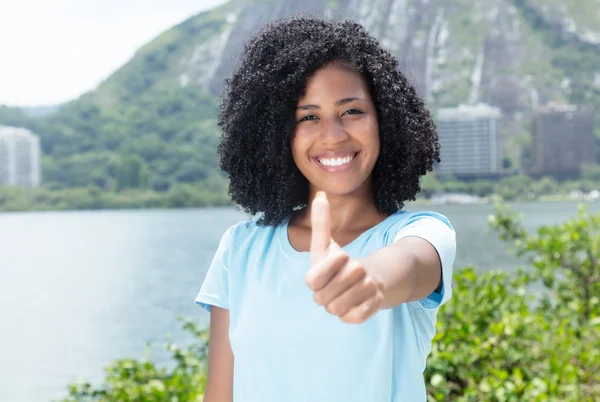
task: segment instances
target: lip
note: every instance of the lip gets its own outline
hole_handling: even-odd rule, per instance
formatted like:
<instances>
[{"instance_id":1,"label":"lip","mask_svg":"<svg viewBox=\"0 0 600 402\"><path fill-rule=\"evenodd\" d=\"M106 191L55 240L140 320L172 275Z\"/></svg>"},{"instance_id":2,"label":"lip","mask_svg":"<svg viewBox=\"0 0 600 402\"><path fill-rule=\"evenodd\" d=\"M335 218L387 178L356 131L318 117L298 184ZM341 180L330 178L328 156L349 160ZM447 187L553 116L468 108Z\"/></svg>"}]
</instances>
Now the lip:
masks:
<instances>
[{"instance_id":1,"label":"lip","mask_svg":"<svg viewBox=\"0 0 600 402\"><path fill-rule=\"evenodd\" d=\"M349 170L355 163L361 153L356 151L346 152L336 152L328 151L312 158L317 165L324 171L330 173L341 172ZM328 166L323 164L319 162L318 158L343 158L350 156L355 156L349 163L338 166Z\"/></svg>"}]
</instances>

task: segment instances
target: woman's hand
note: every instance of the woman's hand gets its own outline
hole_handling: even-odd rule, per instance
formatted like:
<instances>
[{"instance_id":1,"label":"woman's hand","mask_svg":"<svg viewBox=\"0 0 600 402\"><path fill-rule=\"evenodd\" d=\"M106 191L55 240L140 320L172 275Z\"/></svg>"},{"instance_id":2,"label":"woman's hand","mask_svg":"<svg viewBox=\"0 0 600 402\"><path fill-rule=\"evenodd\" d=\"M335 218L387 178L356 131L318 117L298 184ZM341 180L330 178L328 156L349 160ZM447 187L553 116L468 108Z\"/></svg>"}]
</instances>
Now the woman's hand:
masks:
<instances>
[{"instance_id":1,"label":"woman's hand","mask_svg":"<svg viewBox=\"0 0 600 402\"><path fill-rule=\"evenodd\" d=\"M312 204L311 217L312 232L310 253L311 261L311 267L306 276L307 285L314 291L314 299L316 303L325 307L328 312L339 317L344 323L362 323L379 311L383 305L384 297L381 284L372 276L361 262L352 258L338 245L331 239L330 214L329 203L323 194L318 194Z\"/></svg>"}]
</instances>

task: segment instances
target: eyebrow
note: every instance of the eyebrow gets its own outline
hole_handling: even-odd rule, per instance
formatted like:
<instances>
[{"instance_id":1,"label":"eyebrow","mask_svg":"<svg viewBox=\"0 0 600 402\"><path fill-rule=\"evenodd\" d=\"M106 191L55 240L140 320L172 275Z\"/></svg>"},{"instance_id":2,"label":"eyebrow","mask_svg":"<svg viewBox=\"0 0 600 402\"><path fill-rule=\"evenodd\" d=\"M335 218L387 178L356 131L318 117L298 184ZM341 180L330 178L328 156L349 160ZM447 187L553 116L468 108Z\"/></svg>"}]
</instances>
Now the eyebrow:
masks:
<instances>
[{"instance_id":1,"label":"eyebrow","mask_svg":"<svg viewBox=\"0 0 600 402\"><path fill-rule=\"evenodd\" d=\"M355 101L364 101L364 99L357 97L349 97L336 101L335 104L337 106L341 106L348 103ZM309 105L302 105L298 107L297 106L297 110L309 110L320 109L320 106L312 104L307 104Z\"/></svg>"}]
</instances>

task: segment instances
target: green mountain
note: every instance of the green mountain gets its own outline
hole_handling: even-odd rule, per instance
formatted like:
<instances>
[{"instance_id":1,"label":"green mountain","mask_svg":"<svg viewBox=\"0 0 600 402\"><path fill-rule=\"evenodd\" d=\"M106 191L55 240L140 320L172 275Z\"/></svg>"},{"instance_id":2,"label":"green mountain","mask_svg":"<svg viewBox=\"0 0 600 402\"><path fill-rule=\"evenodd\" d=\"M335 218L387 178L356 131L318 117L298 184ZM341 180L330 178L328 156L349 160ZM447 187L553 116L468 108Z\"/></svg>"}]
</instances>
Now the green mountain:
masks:
<instances>
[{"instance_id":1,"label":"green mountain","mask_svg":"<svg viewBox=\"0 0 600 402\"><path fill-rule=\"evenodd\" d=\"M0 106L0 123L29 127L41 136L44 153L44 181L53 187L80 187L92 184L105 189L146 186L162 191L177 183L224 182L217 167L216 150L218 131L215 121L219 95L224 77L228 75L245 40L264 23L291 13L308 12L320 15L349 17L362 23L402 60L407 72L432 109L466 103L484 102L500 107L504 113L507 148L517 159L523 132L527 131L528 117L536 106L550 101L593 104L596 109L600 128L600 0L303 0L233 0L223 6L197 15L167 31L137 51L133 58L94 90L65 105L52 114L34 119L19 110ZM123 171L143 172L132 178Z\"/></svg>"}]
</instances>

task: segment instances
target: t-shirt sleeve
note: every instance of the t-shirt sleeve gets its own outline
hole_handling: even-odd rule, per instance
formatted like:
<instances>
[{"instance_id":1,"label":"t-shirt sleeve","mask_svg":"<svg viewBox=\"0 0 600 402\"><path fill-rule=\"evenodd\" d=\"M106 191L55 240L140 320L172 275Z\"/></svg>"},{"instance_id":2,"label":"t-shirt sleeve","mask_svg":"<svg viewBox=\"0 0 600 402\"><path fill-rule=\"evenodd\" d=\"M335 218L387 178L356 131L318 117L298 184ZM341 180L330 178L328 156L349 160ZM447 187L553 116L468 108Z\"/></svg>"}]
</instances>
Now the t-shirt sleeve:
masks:
<instances>
[{"instance_id":1,"label":"t-shirt sleeve","mask_svg":"<svg viewBox=\"0 0 600 402\"><path fill-rule=\"evenodd\" d=\"M229 310L229 280L228 257L230 252L233 235L233 227L225 232L220 241L219 245L210 265L200 290L195 300L195 302L206 310L210 312L211 306L215 306Z\"/></svg>"},{"instance_id":2,"label":"t-shirt sleeve","mask_svg":"<svg viewBox=\"0 0 600 402\"><path fill-rule=\"evenodd\" d=\"M432 213L426 213L422 214L416 214L410 218L408 222L401 226L395 234L393 240L395 242L406 237L419 237L429 242L435 249L440 259L442 271L442 281L439 287L427 297L417 302L423 309L434 309L439 307L445 303L451 298L452 292L452 281L453 269L456 253L456 239L455 232L449 221L443 215Z\"/></svg>"}]
</instances>

